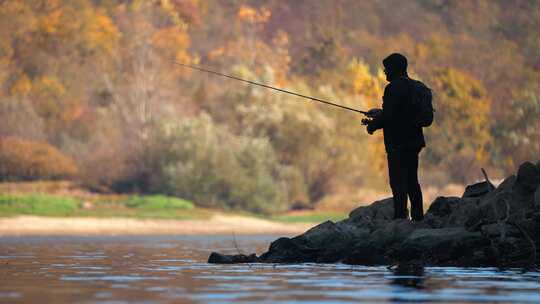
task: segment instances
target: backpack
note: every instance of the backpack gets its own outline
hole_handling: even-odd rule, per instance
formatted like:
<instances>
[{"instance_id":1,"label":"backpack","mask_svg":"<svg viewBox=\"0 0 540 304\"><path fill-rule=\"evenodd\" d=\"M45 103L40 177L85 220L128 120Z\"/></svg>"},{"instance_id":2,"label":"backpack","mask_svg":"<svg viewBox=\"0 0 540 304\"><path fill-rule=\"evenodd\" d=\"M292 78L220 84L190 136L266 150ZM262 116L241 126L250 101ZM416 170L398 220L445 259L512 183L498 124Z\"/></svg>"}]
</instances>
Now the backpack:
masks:
<instances>
[{"instance_id":1,"label":"backpack","mask_svg":"<svg viewBox=\"0 0 540 304\"><path fill-rule=\"evenodd\" d=\"M414 112L413 115L413 123L418 127L427 127L431 125L433 121L434 117L434 111L432 103L432 93L430 88L420 81L411 79L410 80L412 88L412 104Z\"/></svg>"}]
</instances>

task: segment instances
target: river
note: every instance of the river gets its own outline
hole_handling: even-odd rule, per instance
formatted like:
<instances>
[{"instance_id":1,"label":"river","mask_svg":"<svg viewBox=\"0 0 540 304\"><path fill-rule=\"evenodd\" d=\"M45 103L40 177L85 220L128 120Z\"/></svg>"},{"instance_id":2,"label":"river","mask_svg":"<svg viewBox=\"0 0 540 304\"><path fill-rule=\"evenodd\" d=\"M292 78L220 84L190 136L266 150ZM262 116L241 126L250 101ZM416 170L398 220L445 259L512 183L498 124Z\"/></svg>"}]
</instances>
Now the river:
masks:
<instances>
[{"instance_id":1,"label":"river","mask_svg":"<svg viewBox=\"0 0 540 304\"><path fill-rule=\"evenodd\" d=\"M540 273L515 270L498 270L494 268L440 268L388 269L384 267L369 267L338 264L244 265L213 265L205 263L209 253L214 250L226 253L263 253L275 236L185 236L37 237L0 237L0 303L226 303L397 303L408 302L469 303L540 303Z\"/></svg>"}]
</instances>

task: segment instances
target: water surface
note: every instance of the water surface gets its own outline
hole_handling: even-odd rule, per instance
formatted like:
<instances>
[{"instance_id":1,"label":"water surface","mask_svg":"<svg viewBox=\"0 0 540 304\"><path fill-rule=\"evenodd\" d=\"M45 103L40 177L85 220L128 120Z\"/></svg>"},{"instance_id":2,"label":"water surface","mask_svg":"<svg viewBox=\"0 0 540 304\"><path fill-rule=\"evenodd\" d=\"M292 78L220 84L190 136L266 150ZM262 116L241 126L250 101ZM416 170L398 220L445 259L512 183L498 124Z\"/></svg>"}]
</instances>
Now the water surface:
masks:
<instances>
[{"instance_id":1,"label":"water surface","mask_svg":"<svg viewBox=\"0 0 540 304\"><path fill-rule=\"evenodd\" d=\"M429 302L452 303L540 303L540 273L515 270L499 271L493 268L423 268L389 270L385 267L363 267L338 264L246 265L213 265L205 263L209 253L214 250L227 253L252 252L262 253L276 237L264 236L203 236L191 237L149 236L129 237L0 237L0 303L239 303L378 303Z\"/></svg>"}]
</instances>

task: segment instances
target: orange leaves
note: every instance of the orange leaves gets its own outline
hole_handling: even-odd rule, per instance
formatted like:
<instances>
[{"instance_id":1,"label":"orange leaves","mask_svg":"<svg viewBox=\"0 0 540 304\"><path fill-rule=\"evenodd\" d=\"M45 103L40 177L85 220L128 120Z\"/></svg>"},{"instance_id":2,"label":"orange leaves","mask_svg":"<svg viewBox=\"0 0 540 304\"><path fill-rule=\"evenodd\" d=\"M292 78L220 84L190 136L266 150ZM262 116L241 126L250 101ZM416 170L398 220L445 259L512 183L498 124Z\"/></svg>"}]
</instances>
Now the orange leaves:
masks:
<instances>
[{"instance_id":1,"label":"orange leaves","mask_svg":"<svg viewBox=\"0 0 540 304\"><path fill-rule=\"evenodd\" d=\"M40 20L39 26L41 30L42 31L48 34L55 34L59 29L62 25L62 19L61 19L63 14L62 10L58 9L55 10L43 16Z\"/></svg>"},{"instance_id":2,"label":"orange leaves","mask_svg":"<svg viewBox=\"0 0 540 304\"><path fill-rule=\"evenodd\" d=\"M189 62L190 57L187 51L190 45L190 39L188 34L184 31L178 27L172 26L173 27L168 27L157 30L153 35L152 38L153 45L158 49L165 54L166 57L172 60L176 60L182 62Z\"/></svg>"},{"instance_id":3,"label":"orange leaves","mask_svg":"<svg viewBox=\"0 0 540 304\"><path fill-rule=\"evenodd\" d=\"M102 50L109 54L113 52L120 36L119 30L113 22L104 12L99 11L91 14L87 21L85 29L85 39L88 48L92 50Z\"/></svg>"},{"instance_id":4,"label":"orange leaves","mask_svg":"<svg viewBox=\"0 0 540 304\"><path fill-rule=\"evenodd\" d=\"M241 5L237 12L237 19L241 22L250 24L265 23L268 21L271 16L271 11L264 7L257 9L247 5Z\"/></svg>"},{"instance_id":5,"label":"orange leaves","mask_svg":"<svg viewBox=\"0 0 540 304\"><path fill-rule=\"evenodd\" d=\"M78 174L78 168L74 160L61 152L61 151L45 142L32 141L14 137L8 137L6 138L0 138L0 180L25 180L48 179L61 179L73 177Z\"/></svg>"},{"instance_id":6,"label":"orange leaves","mask_svg":"<svg viewBox=\"0 0 540 304\"><path fill-rule=\"evenodd\" d=\"M13 96L27 96L30 91L32 87L32 84L29 78L24 74L13 84L13 85L10 90L10 94Z\"/></svg>"}]
</instances>

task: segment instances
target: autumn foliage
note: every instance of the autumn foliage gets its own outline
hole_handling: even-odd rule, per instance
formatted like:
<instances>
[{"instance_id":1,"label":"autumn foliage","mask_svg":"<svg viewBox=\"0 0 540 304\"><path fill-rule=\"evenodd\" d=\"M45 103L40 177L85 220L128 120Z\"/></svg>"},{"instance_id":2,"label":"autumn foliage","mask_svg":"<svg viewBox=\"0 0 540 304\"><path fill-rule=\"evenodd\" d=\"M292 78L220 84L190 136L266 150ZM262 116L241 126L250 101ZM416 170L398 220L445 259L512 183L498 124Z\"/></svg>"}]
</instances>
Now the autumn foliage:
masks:
<instances>
[{"instance_id":1,"label":"autumn foliage","mask_svg":"<svg viewBox=\"0 0 540 304\"><path fill-rule=\"evenodd\" d=\"M0 179L4 181L21 180L56 179L65 179L77 177L78 169L74 160L56 148L47 143L31 141L12 137L0 138Z\"/></svg>"},{"instance_id":2,"label":"autumn foliage","mask_svg":"<svg viewBox=\"0 0 540 304\"><path fill-rule=\"evenodd\" d=\"M519 0L501 1L356 1L284 1L118 0L102 1L80 0L0 1L0 127L3 179L22 179L74 177L92 190L173 195L193 200L197 205L267 212L312 207L326 198L340 196L356 202L358 189L375 188L387 191L386 157L380 132L369 137L360 123L361 116L279 93L179 67L173 61L200 65L225 73L361 109L380 107L385 80L380 61L391 52L401 52L410 59L410 76L426 83L434 91L435 123L426 132L428 147L421 153L422 183L440 185L452 182L469 182L480 177L480 167L486 168L494 178L515 171L515 164L540 156L540 30L540 2Z\"/></svg>"}]
</instances>

